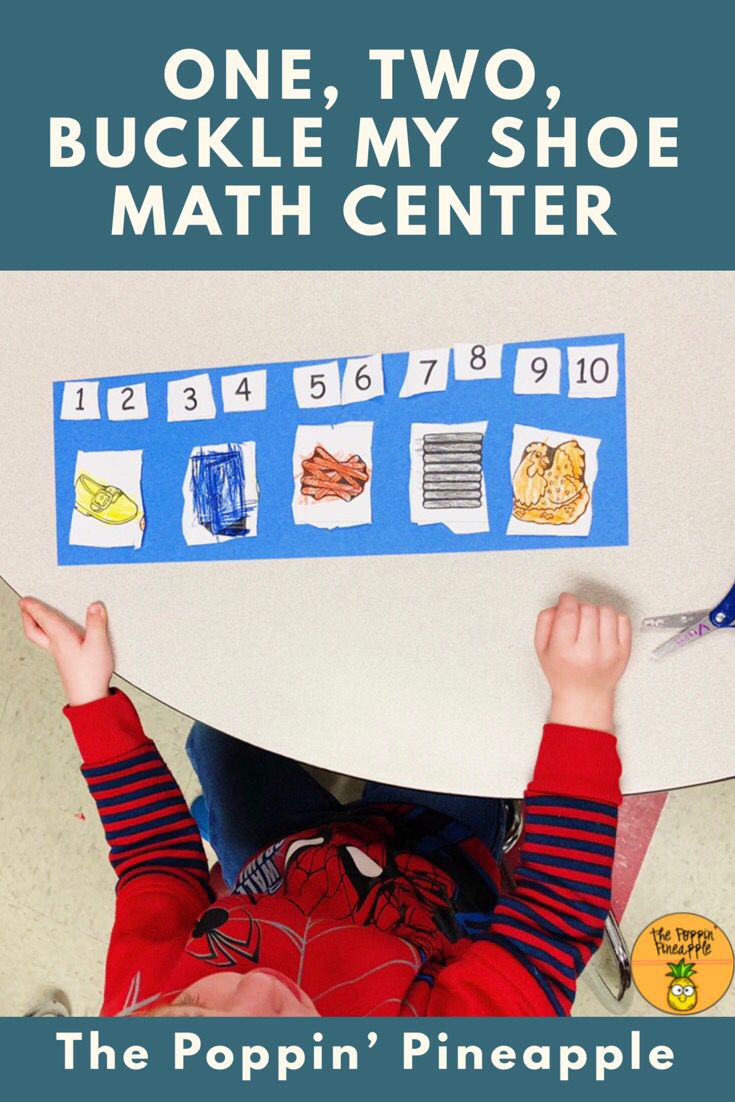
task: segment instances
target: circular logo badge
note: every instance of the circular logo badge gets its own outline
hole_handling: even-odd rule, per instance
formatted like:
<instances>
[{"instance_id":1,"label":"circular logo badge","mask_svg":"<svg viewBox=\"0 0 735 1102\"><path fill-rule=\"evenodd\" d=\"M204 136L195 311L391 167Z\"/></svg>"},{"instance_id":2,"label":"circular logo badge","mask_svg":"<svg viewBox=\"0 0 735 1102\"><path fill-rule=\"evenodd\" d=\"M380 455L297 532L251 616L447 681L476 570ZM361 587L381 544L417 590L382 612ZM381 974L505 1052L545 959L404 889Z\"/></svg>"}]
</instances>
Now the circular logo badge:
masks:
<instances>
[{"instance_id":1,"label":"circular logo badge","mask_svg":"<svg viewBox=\"0 0 735 1102\"><path fill-rule=\"evenodd\" d=\"M635 943L631 957L633 979L641 995L654 1007L669 1014L690 1015L704 1011L719 1001L727 991L733 978L734 965L733 948L726 934L710 919L691 913L671 913L656 919L641 932Z\"/></svg>"}]
</instances>

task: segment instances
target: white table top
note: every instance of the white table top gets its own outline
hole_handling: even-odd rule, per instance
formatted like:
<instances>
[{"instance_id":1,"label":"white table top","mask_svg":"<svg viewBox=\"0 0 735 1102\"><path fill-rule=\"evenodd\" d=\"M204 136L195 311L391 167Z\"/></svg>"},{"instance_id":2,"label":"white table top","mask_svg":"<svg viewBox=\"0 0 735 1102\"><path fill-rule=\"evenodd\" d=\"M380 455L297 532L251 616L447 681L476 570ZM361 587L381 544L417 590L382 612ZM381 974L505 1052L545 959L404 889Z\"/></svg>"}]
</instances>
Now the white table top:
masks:
<instances>
[{"instance_id":1,"label":"white table top","mask_svg":"<svg viewBox=\"0 0 735 1102\"><path fill-rule=\"evenodd\" d=\"M531 772L548 695L531 647L535 614L563 588L623 607L634 618L701 607L721 599L735 577L732 440L735 403L733 273L3 273L0 277L1 382L0 574L19 592L40 596L78 619L92 598L107 601L120 675L181 711L278 752L342 772L430 789L505 796L520 795ZM286 360L454 344L479 332L500 342L625 331L627 343L630 546L474 554L58 568L55 553L51 382L60 379ZM627 793L695 784L735 774L733 670L735 633L722 632L655 664L648 657L659 637L636 635L632 661L619 695L618 725ZM325 694L311 673L315 667L342 671Z\"/></svg>"}]
</instances>

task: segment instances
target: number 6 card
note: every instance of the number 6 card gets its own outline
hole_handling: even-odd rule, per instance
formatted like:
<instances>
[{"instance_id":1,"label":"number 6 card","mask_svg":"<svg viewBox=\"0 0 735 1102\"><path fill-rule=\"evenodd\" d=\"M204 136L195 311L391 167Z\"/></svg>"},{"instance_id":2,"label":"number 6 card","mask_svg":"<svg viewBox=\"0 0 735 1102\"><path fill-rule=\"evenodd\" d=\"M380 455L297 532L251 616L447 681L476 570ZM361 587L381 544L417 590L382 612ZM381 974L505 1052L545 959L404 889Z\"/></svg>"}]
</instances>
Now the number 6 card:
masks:
<instances>
[{"instance_id":1,"label":"number 6 card","mask_svg":"<svg viewBox=\"0 0 735 1102\"><path fill-rule=\"evenodd\" d=\"M347 359L342 383L341 400L343 405L365 401L384 395L384 378L381 354L360 358Z\"/></svg>"}]
</instances>

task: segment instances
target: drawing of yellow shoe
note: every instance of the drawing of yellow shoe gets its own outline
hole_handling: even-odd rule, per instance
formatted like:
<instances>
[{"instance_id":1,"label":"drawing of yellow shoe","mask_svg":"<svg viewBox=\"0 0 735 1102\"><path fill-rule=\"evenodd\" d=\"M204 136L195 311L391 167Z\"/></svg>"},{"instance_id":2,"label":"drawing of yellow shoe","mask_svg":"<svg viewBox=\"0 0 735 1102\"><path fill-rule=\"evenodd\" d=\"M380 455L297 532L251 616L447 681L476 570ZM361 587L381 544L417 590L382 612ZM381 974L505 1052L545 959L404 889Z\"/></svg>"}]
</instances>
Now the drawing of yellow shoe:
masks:
<instances>
[{"instance_id":1,"label":"drawing of yellow shoe","mask_svg":"<svg viewBox=\"0 0 735 1102\"><path fill-rule=\"evenodd\" d=\"M84 515L92 517L106 524L117 525L126 523L132 520L138 515L139 509L135 502L123 492L120 488L99 483L85 473L80 473L75 482L75 508Z\"/></svg>"}]
</instances>

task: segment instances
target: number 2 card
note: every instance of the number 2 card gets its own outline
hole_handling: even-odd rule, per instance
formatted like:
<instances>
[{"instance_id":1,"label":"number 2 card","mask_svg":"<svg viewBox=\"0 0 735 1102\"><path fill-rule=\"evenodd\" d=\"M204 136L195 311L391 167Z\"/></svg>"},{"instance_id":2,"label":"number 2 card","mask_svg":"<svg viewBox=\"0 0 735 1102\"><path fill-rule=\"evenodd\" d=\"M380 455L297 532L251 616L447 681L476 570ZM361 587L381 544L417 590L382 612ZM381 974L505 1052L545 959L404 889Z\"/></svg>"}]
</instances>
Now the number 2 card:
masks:
<instances>
[{"instance_id":1,"label":"number 2 card","mask_svg":"<svg viewBox=\"0 0 735 1102\"><path fill-rule=\"evenodd\" d=\"M147 392L146 383L136 383L138 384L110 388L107 393L107 415L110 421L136 420L144 420L148 418Z\"/></svg>"}]
</instances>

